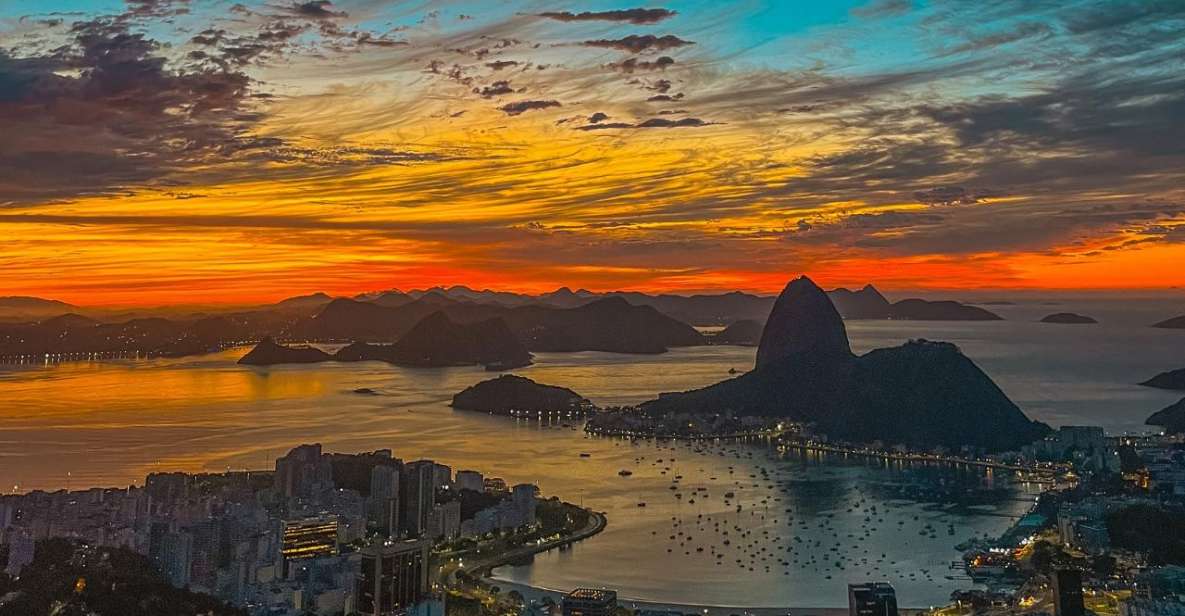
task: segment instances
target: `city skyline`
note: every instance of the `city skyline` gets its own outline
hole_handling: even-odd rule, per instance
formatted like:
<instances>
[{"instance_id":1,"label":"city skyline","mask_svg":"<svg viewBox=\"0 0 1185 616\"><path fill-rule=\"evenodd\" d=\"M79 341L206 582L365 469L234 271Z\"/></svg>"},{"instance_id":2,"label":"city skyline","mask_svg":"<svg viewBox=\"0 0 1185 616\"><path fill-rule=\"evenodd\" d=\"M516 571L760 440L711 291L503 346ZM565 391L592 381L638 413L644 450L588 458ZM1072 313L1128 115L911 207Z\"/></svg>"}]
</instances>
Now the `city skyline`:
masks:
<instances>
[{"instance_id":1,"label":"city skyline","mask_svg":"<svg viewBox=\"0 0 1185 616\"><path fill-rule=\"evenodd\" d=\"M2 295L34 295L89 306L261 303L316 290L342 296L381 288L453 285L537 293L565 286L596 290L776 292L791 271L808 271L827 288L875 283L886 289L1167 289L1183 285L1182 148L1181 5L1169 2L943 3L891 0L814 3L508 3L339 1L207 2L176 0L66 0L37 6L0 1L0 121L6 132L0 162L16 172L0 178Z\"/></svg>"}]
</instances>

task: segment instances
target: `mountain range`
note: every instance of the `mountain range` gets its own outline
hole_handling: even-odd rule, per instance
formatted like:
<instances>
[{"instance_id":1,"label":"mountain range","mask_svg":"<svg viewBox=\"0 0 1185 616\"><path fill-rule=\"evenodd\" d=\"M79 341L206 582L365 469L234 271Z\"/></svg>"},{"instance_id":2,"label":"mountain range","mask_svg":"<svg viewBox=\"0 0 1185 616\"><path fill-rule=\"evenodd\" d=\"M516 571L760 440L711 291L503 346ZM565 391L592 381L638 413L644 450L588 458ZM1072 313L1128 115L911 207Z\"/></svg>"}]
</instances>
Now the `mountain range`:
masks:
<instances>
[{"instance_id":1,"label":"mountain range","mask_svg":"<svg viewBox=\"0 0 1185 616\"><path fill-rule=\"evenodd\" d=\"M917 340L896 348L877 349L859 357L851 352L843 321L830 296L804 276L789 283L776 301L762 333L755 369L741 376L694 391L664 394L640 406L642 412L666 415L732 413L739 416L781 417L814 425L816 430L836 439L865 442L877 440L929 448L937 446L993 451L1014 450L1048 433L1048 426L1031 420L969 359L952 344Z\"/></svg>"},{"instance_id":2,"label":"mountain range","mask_svg":"<svg viewBox=\"0 0 1185 616\"><path fill-rule=\"evenodd\" d=\"M466 324L456 323L444 313L437 311L422 319L392 344L373 344L357 341L343 347L331 355L315 347L303 346L280 346L268 337L240 359L239 363L249 365L269 365L293 363L380 361L403 366L436 367L481 364L494 369L504 369L529 365L532 356L501 319L497 318Z\"/></svg>"}]
</instances>

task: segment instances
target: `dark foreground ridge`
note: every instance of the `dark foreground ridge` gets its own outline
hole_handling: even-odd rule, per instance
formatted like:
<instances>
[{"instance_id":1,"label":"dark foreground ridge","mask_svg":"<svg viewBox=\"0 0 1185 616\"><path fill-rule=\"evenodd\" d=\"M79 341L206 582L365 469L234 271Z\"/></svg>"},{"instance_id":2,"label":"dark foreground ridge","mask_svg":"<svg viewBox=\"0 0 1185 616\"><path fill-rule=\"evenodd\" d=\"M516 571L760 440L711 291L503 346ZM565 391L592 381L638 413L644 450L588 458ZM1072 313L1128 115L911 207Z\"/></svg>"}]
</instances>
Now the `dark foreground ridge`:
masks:
<instances>
[{"instance_id":1,"label":"dark foreground ridge","mask_svg":"<svg viewBox=\"0 0 1185 616\"><path fill-rule=\"evenodd\" d=\"M1185 397L1181 400L1155 413L1148 418L1145 423L1152 426L1159 426L1165 429L1165 433L1174 434L1185 433Z\"/></svg>"},{"instance_id":2,"label":"dark foreground ridge","mask_svg":"<svg viewBox=\"0 0 1185 616\"><path fill-rule=\"evenodd\" d=\"M1049 432L1048 426L1031 420L969 359L952 344L920 340L858 356L851 353L842 320L825 293L807 277L792 281L781 294L766 326L758 352L757 367L745 375L694 391L664 395L641 406L644 412L662 414L715 414L729 412L741 416L779 417L815 425L817 430L835 438L856 441L881 441L926 447L975 448L991 451L1018 449Z\"/></svg>"},{"instance_id":3,"label":"dark foreground ridge","mask_svg":"<svg viewBox=\"0 0 1185 616\"><path fill-rule=\"evenodd\" d=\"M494 379L488 380L469 387L454 396L452 402L452 407L457 409L486 412L497 414L511 414L515 412L531 413L570 412L586 412L592 410L593 406L589 400L566 388L541 384L524 377L513 375L503 375Z\"/></svg>"},{"instance_id":4,"label":"dark foreground ridge","mask_svg":"<svg viewBox=\"0 0 1185 616\"><path fill-rule=\"evenodd\" d=\"M1048 315L1040 320L1041 323L1062 324L1098 324L1097 320L1091 317L1074 313L1063 312Z\"/></svg>"}]
</instances>

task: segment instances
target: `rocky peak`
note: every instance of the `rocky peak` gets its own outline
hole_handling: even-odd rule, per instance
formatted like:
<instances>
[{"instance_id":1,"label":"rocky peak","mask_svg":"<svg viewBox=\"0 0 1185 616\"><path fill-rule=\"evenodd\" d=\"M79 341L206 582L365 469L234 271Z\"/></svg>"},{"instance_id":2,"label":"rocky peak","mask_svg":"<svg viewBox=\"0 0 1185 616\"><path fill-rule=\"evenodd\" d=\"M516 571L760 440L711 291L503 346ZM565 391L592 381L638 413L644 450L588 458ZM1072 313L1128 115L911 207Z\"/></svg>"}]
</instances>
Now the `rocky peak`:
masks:
<instances>
[{"instance_id":1,"label":"rocky peak","mask_svg":"<svg viewBox=\"0 0 1185 616\"><path fill-rule=\"evenodd\" d=\"M791 356L805 354L814 359L831 359L851 356L849 343L841 316L826 293L805 275L790 282L778 297L763 330L758 350L756 365L760 368Z\"/></svg>"}]
</instances>

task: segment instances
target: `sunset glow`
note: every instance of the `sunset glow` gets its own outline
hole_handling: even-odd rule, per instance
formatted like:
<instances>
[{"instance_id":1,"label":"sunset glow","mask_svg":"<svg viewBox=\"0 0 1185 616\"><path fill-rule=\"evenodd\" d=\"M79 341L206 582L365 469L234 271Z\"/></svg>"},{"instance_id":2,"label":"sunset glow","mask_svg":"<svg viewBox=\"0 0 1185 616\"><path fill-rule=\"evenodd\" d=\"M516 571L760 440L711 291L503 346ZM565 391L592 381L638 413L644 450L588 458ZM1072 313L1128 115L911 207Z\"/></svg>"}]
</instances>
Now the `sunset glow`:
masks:
<instances>
[{"instance_id":1,"label":"sunset glow","mask_svg":"<svg viewBox=\"0 0 1185 616\"><path fill-rule=\"evenodd\" d=\"M36 295L83 305L247 304L318 291L339 294L457 284L529 292L559 288L776 292L790 273L807 271L825 286L876 284L887 289L1164 289L1185 284L1185 165L1181 41L1168 36L1153 5L1076 2L1038 12L1016 3L745 3L725 9L717 2L679 0L641 18L615 3L313 2L62 1L52 4L0 3L0 295Z\"/></svg>"}]
</instances>

